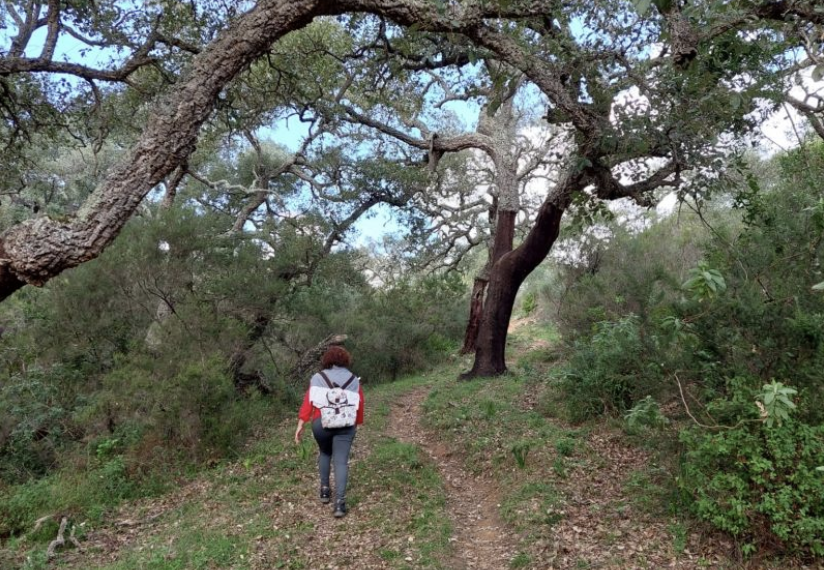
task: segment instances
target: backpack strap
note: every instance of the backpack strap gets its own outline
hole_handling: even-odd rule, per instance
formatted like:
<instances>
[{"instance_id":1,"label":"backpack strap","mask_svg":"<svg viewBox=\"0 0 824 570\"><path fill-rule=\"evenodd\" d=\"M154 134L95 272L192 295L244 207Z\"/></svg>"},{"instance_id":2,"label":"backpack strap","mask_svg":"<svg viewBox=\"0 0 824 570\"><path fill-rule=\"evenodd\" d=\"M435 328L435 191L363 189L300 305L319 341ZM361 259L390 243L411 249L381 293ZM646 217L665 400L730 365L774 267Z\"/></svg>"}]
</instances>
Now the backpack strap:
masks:
<instances>
[{"instance_id":1,"label":"backpack strap","mask_svg":"<svg viewBox=\"0 0 824 570\"><path fill-rule=\"evenodd\" d=\"M319 373L323 379L326 383L329 389L334 389L338 385L332 383L327 376L324 371L320 371ZM356 377L353 373L348 380L339 388L346 389L356 378Z\"/></svg>"},{"instance_id":2,"label":"backpack strap","mask_svg":"<svg viewBox=\"0 0 824 570\"><path fill-rule=\"evenodd\" d=\"M344 384L341 388L345 390L355 379L356 378L354 374L353 373L350 377Z\"/></svg>"},{"instance_id":3,"label":"backpack strap","mask_svg":"<svg viewBox=\"0 0 824 570\"><path fill-rule=\"evenodd\" d=\"M335 385L331 382L326 374L322 371L318 372L327 385L329 389L334 389Z\"/></svg>"}]
</instances>

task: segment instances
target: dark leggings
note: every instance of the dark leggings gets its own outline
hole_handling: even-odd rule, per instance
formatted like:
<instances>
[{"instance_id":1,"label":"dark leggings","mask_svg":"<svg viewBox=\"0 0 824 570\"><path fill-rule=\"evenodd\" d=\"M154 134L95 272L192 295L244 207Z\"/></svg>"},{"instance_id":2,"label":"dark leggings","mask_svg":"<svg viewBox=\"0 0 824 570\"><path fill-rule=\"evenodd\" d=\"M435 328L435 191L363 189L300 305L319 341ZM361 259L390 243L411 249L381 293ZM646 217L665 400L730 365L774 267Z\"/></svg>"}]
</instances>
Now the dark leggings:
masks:
<instances>
[{"instance_id":1,"label":"dark leggings","mask_svg":"<svg viewBox=\"0 0 824 570\"><path fill-rule=\"evenodd\" d=\"M348 476L348 462L350 450L357 430L355 426L331 429L322 428L321 419L316 419L312 424L312 431L319 448L318 464L320 476L321 486L330 487L330 477L331 465L334 460L334 467L336 484L335 488L336 500L340 501L345 499Z\"/></svg>"}]
</instances>

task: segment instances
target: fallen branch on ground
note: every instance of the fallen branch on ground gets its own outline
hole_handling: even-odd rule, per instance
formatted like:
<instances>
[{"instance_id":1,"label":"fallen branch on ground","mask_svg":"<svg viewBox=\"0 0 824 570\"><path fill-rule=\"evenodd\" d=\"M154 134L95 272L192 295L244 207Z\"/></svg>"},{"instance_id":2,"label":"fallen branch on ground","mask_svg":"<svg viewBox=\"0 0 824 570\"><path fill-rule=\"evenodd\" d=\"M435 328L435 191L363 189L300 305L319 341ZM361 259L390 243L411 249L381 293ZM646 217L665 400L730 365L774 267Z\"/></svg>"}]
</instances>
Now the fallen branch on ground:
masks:
<instances>
[{"instance_id":1,"label":"fallen branch on ground","mask_svg":"<svg viewBox=\"0 0 824 570\"><path fill-rule=\"evenodd\" d=\"M68 517L62 517L57 536L48 546L47 551L47 557L50 561L56 554L56 549L65 544L66 540L64 537L65 530L68 523ZM76 529L76 525L73 525L70 533L69 540L75 547L82 551L82 548L79 542L74 535Z\"/></svg>"}]
</instances>

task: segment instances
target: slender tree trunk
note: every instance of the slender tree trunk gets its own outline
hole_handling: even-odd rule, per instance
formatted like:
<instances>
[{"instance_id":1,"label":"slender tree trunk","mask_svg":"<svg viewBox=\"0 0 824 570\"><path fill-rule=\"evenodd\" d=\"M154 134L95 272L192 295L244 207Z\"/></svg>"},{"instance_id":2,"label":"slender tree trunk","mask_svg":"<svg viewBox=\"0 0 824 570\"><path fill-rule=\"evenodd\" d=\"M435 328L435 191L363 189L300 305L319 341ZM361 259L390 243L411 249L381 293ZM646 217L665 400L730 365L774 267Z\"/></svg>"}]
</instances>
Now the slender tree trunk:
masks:
<instances>
[{"instance_id":1,"label":"slender tree trunk","mask_svg":"<svg viewBox=\"0 0 824 570\"><path fill-rule=\"evenodd\" d=\"M169 318L174 312L172 307L168 301L161 299L158 302L153 320L148 327L144 340L146 347L151 351L156 351L160 349L163 344L164 339L163 330L163 326Z\"/></svg>"},{"instance_id":2,"label":"slender tree trunk","mask_svg":"<svg viewBox=\"0 0 824 570\"><path fill-rule=\"evenodd\" d=\"M479 332L482 315L484 296L488 282L488 276L484 275L485 271L474 279L473 288L470 300L470 308L468 321L463 345L460 350L460 354L467 354L475 352L478 332Z\"/></svg>"},{"instance_id":3,"label":"slender tree trunk","mask_svg":"<svg viewBox=\"0 0 824 570\"><path fill-rule=\"evenodd\" d=\"M257 314L250 326L249 332L242 344L233 350L229 363L229 369L236 391L244 394L250 387L254 387L264 394L270 393L271 389L266 383L260 371L245 372L243 368L247 361L250 352L254 346L264 335L270 322L270 318L263 314Z\"/></svg>"},{"instance_id":4,"label":"slender tree trunk","mask_svg":"<svg viewBox=\"0 0 824 570\"><path fill-rule=\"evenodd\" d=\"M559 184L558 190L544 202L539 210L535 223L523 243L517 248L501 256L492 268L478 336L473 368L461 377L465 378L498 376L506 372L505 352L508 327L517 293L524 280L547 256L559 235L561 219L573 193L584 186L584 173L569 172Z\"/></svg>"},{"instance_id":5,"label":"slender tree trunk","mask_svg":"<svg viewBox=\"0 0 824 570\"><path fill-rule=\"evenodd\" d=\"M301 385L306 383L313 373L317 372L321 367L320 365L321 359L326 350L333 345L342 346L349 336L343 334L334 334L329 336L313 348L308 350L301 355L298 361L288 375L288 381L290 386L297 388Z\"/></svg>"},{"instance_id":6,"label":"slender tree trunk","mask_svg":"<svg viewBox=\"0 0 824 570\"><path fill-rule=\"evenodd\" d=\"M163 342L163 325L174 312L171 295L167 298L159 299L154 318L148 327L144 341L145 345L151 350L158 350ZM186 165L184 162L175 172L170 180L166 183L166 191L159 207L160 212L168 212L173 206L177 191L179 186L186 174ZM168 263L168 258L172 253L167 250L165 263ZM159 242L158 247L162 246Z\"/></svg>"}]
</instances>

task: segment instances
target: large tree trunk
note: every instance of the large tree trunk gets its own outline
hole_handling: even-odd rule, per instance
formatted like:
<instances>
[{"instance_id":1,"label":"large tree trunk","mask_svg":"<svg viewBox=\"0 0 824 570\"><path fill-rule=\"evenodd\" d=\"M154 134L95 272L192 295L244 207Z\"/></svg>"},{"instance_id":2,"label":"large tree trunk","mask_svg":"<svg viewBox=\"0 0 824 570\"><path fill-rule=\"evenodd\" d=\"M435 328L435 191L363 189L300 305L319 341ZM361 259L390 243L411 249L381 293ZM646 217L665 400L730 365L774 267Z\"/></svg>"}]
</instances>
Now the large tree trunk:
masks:
<instances>
[{"instance_id":1,"label":"large tree trunk","mask_svg":"<svg viewBox=\"0 0 824 570\"><path fill-rule=\"evenodd\" d=\"M515 224L517 212L499 210L497 214L497 223L489 262L474 282L472 296L470 302L470 314L465 334L464 345L459 353L466 354L477 351L477 338L481 330L481 324L483 319L484 309L488 300L484 295L489 282L492 269L497 261L503 256L511 251L514 243Z\"/></svg>"},{"instance_id":2,"label":"large tree trunk","mask_svg":"<svg viewBox=\"0 0 824 570\"><path fill-rule=\"evenodd\" d=\"M524 280L547 256L559 235L561 219L573 193L584 186L584 173L569 172L559 184L558 190L544 202L539 210L535 223L523 243L518 247L502 256L492 267L477 343L473 367L462 378L498 376L506 372L505 352L508 327L517 293Z\"/></svg>"},{"instance_id":3,"label":"large tree trunk","mask_svg":"<svg viewBox=\"0 0 824 570\"><path fill-rule=\"evenodd\" d=\"M502 256L511 251L514 243L515 225L520 203L517 171L518 159L512 152L516 131L516 118L513 111L513 105L516 89L512 88L494 116L489 116L489 106L482 107L479 117L478 132L492 140L492 146L485 150L495 165L495 183L497 191L489 208L488 214L489 224L493 228L488 245L488 261L474 281L470 304L469 316L463 345L459 353L466 354L476 351L485 300L485 293L492 267Z\"/></svg>"}]
</instances>

